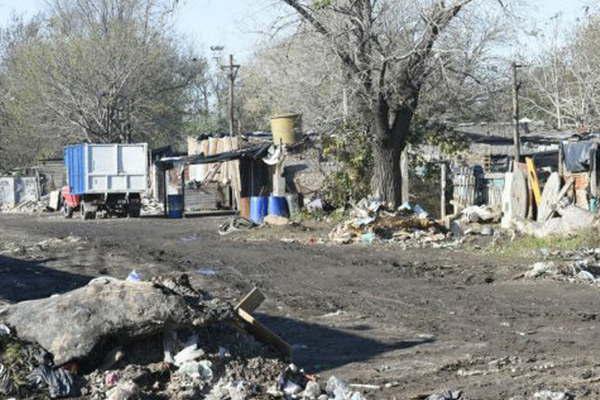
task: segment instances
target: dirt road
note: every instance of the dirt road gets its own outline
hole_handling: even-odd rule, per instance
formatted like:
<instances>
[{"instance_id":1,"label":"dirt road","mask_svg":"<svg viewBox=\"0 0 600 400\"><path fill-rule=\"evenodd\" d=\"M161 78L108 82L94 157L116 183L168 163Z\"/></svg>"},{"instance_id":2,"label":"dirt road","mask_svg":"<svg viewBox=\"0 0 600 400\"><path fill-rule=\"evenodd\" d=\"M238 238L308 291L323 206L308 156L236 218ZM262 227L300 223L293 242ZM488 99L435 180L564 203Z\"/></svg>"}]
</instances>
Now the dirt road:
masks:
<instances>
[{"instance_id":1,"label":"dirt road","mask_svg":"<svg viewBox=\"0 0 600 400\"><path fill-rule=\"evenodd\" d=\"M0 300L11 302L46 296L85 284L90 278L104 274L124 278L134 268L146 279L154 275L187 272L194 284L220 296L235 299L253 286L258 286L269 298L260 309L260 318L293 345L296 362L308 370L326 376L336 374L354 383L381 385L382 389L366 393L369 397L408 399L418 395L446 389L461 389L472 399L528 398L536 391L543 389L574 392L578 398L600 398L599 365L595 360L600 351L600 338L597 322L600 306L600 289L584 284L553 281L513 279L527 268L532 260L496 258L483 251L475 252L424 249L402 250L393 247L305 245L280 241L286 231L274 231L270 241L246 241L243 233L220 238L216 230L223 217L171 220L148 218L133 220L68 221L56 216L0 215L0 243L33 243L47 239L71 235L82 238L80 242L36 251L29 248L0 256Z\"/></svg>"}]
</instances>

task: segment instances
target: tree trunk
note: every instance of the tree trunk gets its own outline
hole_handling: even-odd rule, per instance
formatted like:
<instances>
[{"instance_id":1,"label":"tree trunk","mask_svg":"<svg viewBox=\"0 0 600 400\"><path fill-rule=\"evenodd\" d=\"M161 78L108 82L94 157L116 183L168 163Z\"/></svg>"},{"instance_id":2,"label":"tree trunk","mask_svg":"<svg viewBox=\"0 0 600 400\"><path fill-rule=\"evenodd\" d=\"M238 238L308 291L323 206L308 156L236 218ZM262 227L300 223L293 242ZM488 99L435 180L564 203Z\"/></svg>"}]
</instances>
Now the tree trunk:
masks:
<instances>
[{"instance_id":1,"label":"tree trunk","mask_svg":"<svg viewBox=\"0 0 600 400\"><path fill-rule=\"evenodd\" d=\"M400 161L401 149L394 145L392 141L390 137L383 140L378 139L373 142L373 154L374 168L371 186L373 196L380 199L387 205L396 208L401 202L401 185L402 181L400 165Z\"/></svg>"},{"instance_id":2,"label":"tree trunk","mask_svg":"<svg viewBox=\"0 0 600 400\"><path fill-rule=\"evenodd\" d=\"M402 198L402 172L400 162L402 152L406 146L413 114L414 106L416 103L416 98L411 107L407 106L403 107L395 116L391 128L389 125L389 117L387 112L382 112L381 105L379 105L375 126L375 131L374 140L372 144L373 160L373 174L371 182L371 187L372 195L378 198L391 208L395 208L401 205L403 201L409 201Z\"/></svg>"}]
</instances>

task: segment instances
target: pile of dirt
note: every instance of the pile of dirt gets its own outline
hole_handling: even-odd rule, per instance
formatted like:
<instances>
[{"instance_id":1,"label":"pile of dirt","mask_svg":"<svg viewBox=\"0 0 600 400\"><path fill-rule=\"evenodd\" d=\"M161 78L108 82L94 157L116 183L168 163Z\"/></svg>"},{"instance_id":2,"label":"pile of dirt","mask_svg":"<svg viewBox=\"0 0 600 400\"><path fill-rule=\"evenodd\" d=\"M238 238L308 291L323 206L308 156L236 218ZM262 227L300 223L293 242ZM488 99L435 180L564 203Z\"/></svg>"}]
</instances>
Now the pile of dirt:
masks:
<instances>
[{"instance_id":1,"label":"pile of dirt","mask_svg":"<svg viewBox=\"0 0 600 400\"><path fill-rule=\"evenodd\" d=\"M61 295L9 305L0 309L0 398L37 399L77 397L97 400L160 399L187 399L240 400L254 398L352 399L361 400L363 396L338 378L332 378L323 387L317 380L289 362L289 358L273 338L279 339L244 311L191 287L186 275L175 278L156 278L151 282L134 282L105 277L95 279L83 287ZM253 300L254 307L261 303Z\"/></svg>"},{"instance_id":2,"label":"pile of dirt","mask_svg":"<svg viewBox=\"0 0 600 400\"><path fill-rule=\"evenodd\" d=\"M328 236L332 242L339 244L359 243L370 244L376 242L396 242L415 247L421 247L446 241L449 237L442 226L437 223L423 210L418 206L413 207L407 204L395 210L386 209L382 202L363 199L350 211L350 218L335 226Z\"/></svg>"}]
</instances>

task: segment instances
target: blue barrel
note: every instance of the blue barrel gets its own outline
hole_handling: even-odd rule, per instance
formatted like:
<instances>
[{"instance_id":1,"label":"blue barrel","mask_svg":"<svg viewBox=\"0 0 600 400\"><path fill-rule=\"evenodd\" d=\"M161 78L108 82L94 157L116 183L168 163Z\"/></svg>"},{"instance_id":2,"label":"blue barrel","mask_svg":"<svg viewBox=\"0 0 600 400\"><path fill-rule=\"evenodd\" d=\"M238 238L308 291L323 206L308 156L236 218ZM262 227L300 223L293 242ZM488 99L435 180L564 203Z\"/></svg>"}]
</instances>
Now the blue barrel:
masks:
<instances>
[{"instance_id":1,"label":"blue barrel","mask_svg":"<svg viewBox=\"0 0 600 400\"><path fill-rule=\"evenodd\" d=\"M262 224L265 216L267 215L268 207L268 198L265 196L253 196L250 200L250 220L257 224Z\"/></svg>"},{"instance_id":2,"label":"blue barrel","mask_svg":"<svg viewBox=\"0 0 600 400\"><path fill-rule=\"evenodd\" d=\"M168 212L167 214L169 218L182 218L184 209L184 199L183 195L168 195Z\"/></svg>"},{"instance_id":3,"label":"blue barrel","mask_svg":"<svg viewBox=\"0 0 600 400\"><path fill-rule=\"evenodd\" d=\"M268 214L277 216L288 217L289 215L286 197L282 196L270 196L268 203Z\"/></svg>"}]
</instances>

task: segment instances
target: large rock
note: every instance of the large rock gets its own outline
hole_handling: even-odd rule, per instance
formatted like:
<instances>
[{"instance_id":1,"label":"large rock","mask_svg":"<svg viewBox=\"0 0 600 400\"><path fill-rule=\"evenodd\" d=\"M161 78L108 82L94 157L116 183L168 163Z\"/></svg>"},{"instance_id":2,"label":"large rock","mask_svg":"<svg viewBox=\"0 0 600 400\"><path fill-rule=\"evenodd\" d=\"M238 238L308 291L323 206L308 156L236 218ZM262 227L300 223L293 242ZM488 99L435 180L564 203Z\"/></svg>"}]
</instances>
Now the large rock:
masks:
<instances>
[{"instance_id":1,"label":"large rock","mask_svg":"<svg viewBox=\"0 0 600 400\"><path fill-rule=\"evenodd\" d=\"M171 279L165 284L145 282L131 282L102 277L91 281L88 285L64 294L38 300L26 301L11 305L0 311L0 321L12 327L21 339L38 343L54 355L55 363L60 365L68 361L102 357L102 354L96 354L104 344L127 343L135 338L159 334L167 329L190 328L232 318L233 313L229 305L212 301L203 300L188 287L181 287Z\"/></svg>"}]
</instances>

